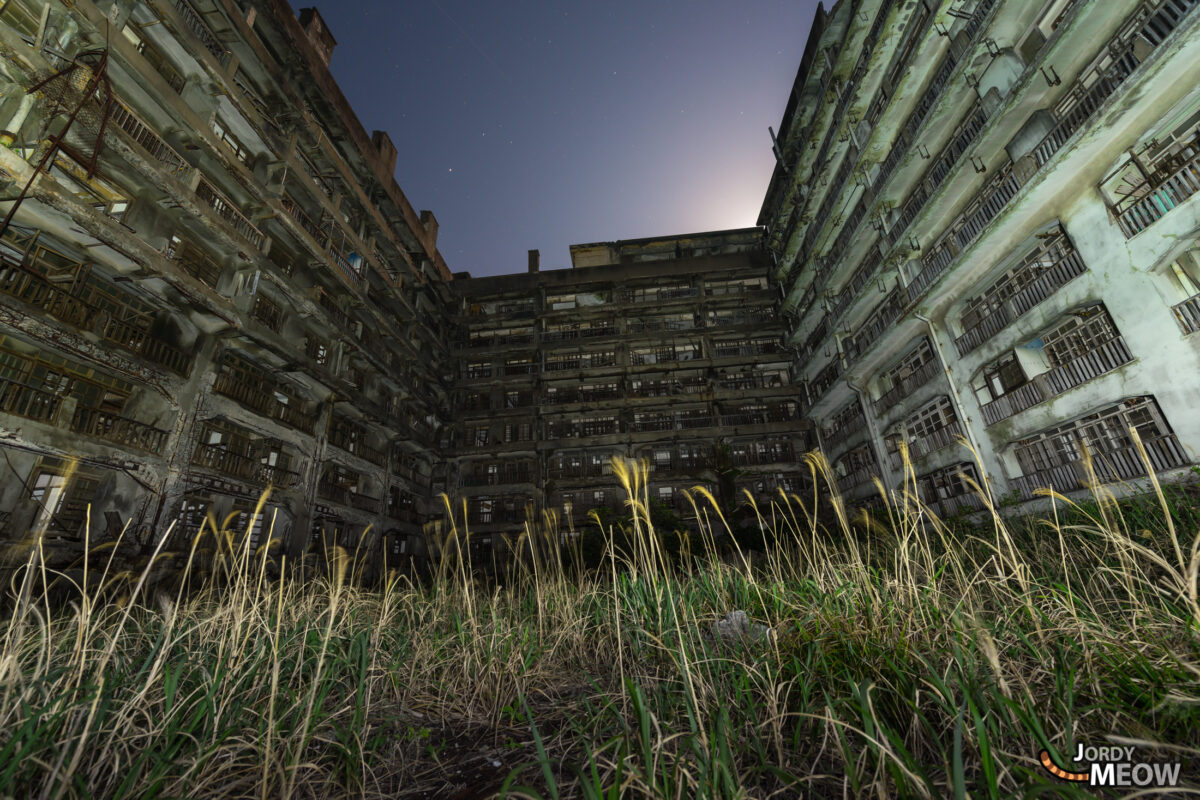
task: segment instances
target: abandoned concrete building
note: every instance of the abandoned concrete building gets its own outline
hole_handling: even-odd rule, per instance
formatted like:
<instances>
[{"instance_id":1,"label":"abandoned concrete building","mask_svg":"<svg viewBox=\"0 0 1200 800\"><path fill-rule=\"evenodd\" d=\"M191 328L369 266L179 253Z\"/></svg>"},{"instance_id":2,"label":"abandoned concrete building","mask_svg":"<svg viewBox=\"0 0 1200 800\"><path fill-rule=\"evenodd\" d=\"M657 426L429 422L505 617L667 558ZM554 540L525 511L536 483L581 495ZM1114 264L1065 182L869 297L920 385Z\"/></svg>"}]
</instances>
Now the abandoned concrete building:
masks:
<instances>
[{"instance_id":1,"label":"abandoned concrete building","mask_svg":"<svg viewBox=\"0 0 1200 800\"><path fill-rule=\"evenodd\" d=\"M0 425L3 429L0 507L8 539L44 529L48 549L78 553L89 502L93 538L110 538L128 525L127 540L156 543L169 525L186 542L208 513L242 531L265 487L273 491L250 537L255 545L269 527L292 553L317 540L403 552L419 544L420 524L443 475L438 438L447 427L454 370L445 315L449 273L436 248L437 222L429 212L415 213L393 179L397 152L384 132L365 133L326 68L335 41L312 10L297 17L284 0L243 4L184 0L106 3L11 0L0 5L0 212L9 214L0 245ZM358 541L369 524L373 540Z\"/></svg>"},{"instance_id":2,"label":"abandoned concrete building","mask_svg":"<svg viewBox=\"0 0 1200 800\"><path fill-rule=\"evenodd\" d=\"M907 449L923 497L946 512L979 507L980 499L965 480L987 477L996 493L1029 500L1035 488L1079 489L1089 452L1102 482L1132 480L1146 475L1129 428L1136 428L1156 472L1169 476L1195 463L1200 452L1200 415L1195 413L1200 359L1200 18L1196 0L843 0L816 16L775 144L778 161L760 216L786 297L782 308L801 367L801 404L848 497L867 504L876 496L873 474L894 490L904 482L902 449Z\"/></svg>"},{"instance_id":3,"label":"abandoned concrete building","mask_svg":"<svg viewBox=\"0 0 1200 800\"><path fill-rule=\"evenodd\" d=\"M261 522L245 533L258 546L269 528L290 555L331 542L404 561L431 548L443 491L460 503L479 549L494 550L520 531L528 513L554 509L570 525L595 507L621 504L609 457L643 458L651 467L651 496L679 507L679 490L725 471L754 497L799 487L805 450L823 448L848 499L871 503L874 475L897 489L907 450L925 498L945 513L979 507L967 477L1028 499L1036 487L1079 488L1087 452L1104 480L1133 479L1144 473L1128 429L1137 427L1156 471L1168 476L1197 461L1200 419L1192 410L1200 357L1200 41L1195 0L844 0L818 11L775 144L777 163L756 228L572 246L572 269L542 271L532 250L528 272L488 278L452 273L437 250L437 219L412 207L393 179L398 153L385 132L365 132L327 69L337 41L313 8L296 15L285 0L8 0L0 4L0 315L0 529L10 542L37 532L67 558L83 550L82 530L153 546L171 529L186 544L208 515L244 531L265 488L271 490Z\"/></svg>"},{"instance_id":4,"label":"abandoned concrete building","mask_svg":"<svg viewBox=\"0 0 1200 800\"><path fill-rule=\"evenodd\" d=\"M778 287L770 284L759 228L571 246L572 269L540 272L537 251L531 251L527 274L475 278L457 273L453 284L463 339L458 353L460 410L455 428L458 495L466 501L468 520L482 549L520 532L528 508L555 509L564 528L581 523L590 508L621 508L625 497L610 467L614 455L648 463L650 498L683 513L690 509L679 490L706 483L715 492L714 475L722 467L736 472L736 489L761 497L797 491L804 471L798 464L808 444L791 380L792 355L783 349Z\"/></svg>"},{"instance_id":5,"label":"abandoned concrete building","mask_svg":"<svg viewBox=\"0 0 1200 800\"><path fill-rule=\"evenodd\" d=\"M385 133L366 134L327 70L335 39L314 9L296 16L283 0L242 4L185 0L113 3L12 0L0 6L2 172L5 227L0 242L0 421L5 459L0 504L8 539L43 530L48 544L69 556L82 551L85 520L98 540L128 528L127 539L150 547L173 525L177 542L190 542L209 514L232 530L245 530L264 489L272 492L249 537L256 547L270 528L289 554L331 542L401 559L427 551L423 522L442 516L441 492L464 499L477 548L502 550L532 510L619 505L615 483L605 479L610 455L645 456L654 467L656 497L673 505L673 487L713 468L720 453L748 471L742 483L759 494L796 482L796 458L807 446L791 384L791 356L782 351L778 287L769 284L759 229L572 247L573 270L455 281L436 248L437 222L429 212L415 213L392 178L398 154Z\"/></svg>"}]
</instances>

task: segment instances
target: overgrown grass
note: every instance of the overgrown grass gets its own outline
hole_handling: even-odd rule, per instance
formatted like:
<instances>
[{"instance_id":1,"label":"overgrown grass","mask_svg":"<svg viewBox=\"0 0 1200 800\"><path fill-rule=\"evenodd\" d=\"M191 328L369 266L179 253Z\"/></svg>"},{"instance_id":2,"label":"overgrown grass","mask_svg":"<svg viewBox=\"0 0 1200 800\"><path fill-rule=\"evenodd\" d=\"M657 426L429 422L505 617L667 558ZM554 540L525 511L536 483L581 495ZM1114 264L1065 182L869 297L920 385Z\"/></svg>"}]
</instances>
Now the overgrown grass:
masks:
<instances>
[{"instance_id":1,"label":"overgrown grass","mask_svg":"<svg viewBox=\"0 0 1200 800\"><path fill-rule=\"evenodd\" d=\"M486 797L494 793L531 797L1090 797L1093 791L1052 777L1037 761L1043 748L1068 770L1077 744L1133 743L1144 761L1184 761L1184 783L1200 774L1200 607L1197 602L1200 542L1191 512L1152 494L1158 515L1131 516L1100 489L1087 507L1058 498L1043 519L1011 529L997 513L958 531L937 520L908 487L890 498L884 522L853 519L837 499L786 497L757 513L779 546L763 558L705 556L680 568L670 564L648 522L645 474L635 465L616 465L630 496L634 549L591 576L575 578L541 545L503 588L481 588L464 563L447 558L427 587L396 577L381 591L365 591L346 579L351 559L339 553L328 576L309 582L268 580L264 563L243 552L220 563L224 579L185 593L154 591L139 576L111 577L55 610L39 587L53 580L32 551L0 644L0 797ZM713 622L736 608L772 629L772 636L729 641L713 634ZM725 525L709 495L692 493L710 555L718 551ZM552 519L527 534L538 544L555 535ZM815 454L808 460L818 481L828 466ZM104 572L102 557L86 568Z\"/></svg>"}]
</instances>

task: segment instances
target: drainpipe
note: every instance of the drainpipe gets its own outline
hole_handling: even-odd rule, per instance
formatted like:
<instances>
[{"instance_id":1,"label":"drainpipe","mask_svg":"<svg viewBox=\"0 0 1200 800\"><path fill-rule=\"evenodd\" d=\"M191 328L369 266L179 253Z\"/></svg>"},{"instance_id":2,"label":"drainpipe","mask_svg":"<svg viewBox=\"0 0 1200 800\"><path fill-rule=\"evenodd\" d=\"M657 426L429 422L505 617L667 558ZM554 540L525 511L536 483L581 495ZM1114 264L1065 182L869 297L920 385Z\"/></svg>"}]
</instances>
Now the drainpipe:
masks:
<instances>
[{"instance_id":1,"label":"drainpipe","mask_svg":"<svg viewBox=\"0 0 1200 800\"><path fill-rule=\"evenodd\" d=\"M983 451L967 422L967 416L956 385L954 380L948 380L950 395L968 441L971 447L982 462ZM926 324L929 330L930 339L941 363L945 372L948 363L944 355L942 347L931 319L919 313L914 311L914 316ZM982 476L986 483L989 479L985 470ZM980 462L981 471L983 466Z\"/></svg>"},{"instance_id":2,"label":"drainpipe","mask_svg":"<svg viewBox=\"0 0 1200 800\"><path fill-rule=\"evenodd\" d=\"M853 385L850 381L846 380L846 384L855 395L858 400L867 426L869 439L873 444L881 478L889 494L894 490L891 472L886 458L881 456L886 456L886 452L881 450L882 440L873 416L866 401L867 395L865 391Z\"/></svg>"}]
</instances>

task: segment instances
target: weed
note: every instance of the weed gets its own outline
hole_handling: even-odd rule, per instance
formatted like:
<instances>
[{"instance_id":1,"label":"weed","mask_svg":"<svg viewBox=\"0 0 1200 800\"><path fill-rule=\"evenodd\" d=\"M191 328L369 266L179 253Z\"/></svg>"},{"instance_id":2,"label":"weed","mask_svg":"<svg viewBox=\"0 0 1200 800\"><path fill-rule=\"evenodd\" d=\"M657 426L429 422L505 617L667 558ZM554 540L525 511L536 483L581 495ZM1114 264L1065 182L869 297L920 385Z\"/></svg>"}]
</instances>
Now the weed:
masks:
<instances>
[{"instance_id":1,"label":"weed","mask_svg":"<svg viewBox=\"0 0 1200 800\"><path fill-rule=\"evenodd\" d=\"M515 797L936 797L1087 796L1043 770L1037 755L1044 748L1064 765L1077 744L1137 742L1144 759L1196 759L1200 726L1200 519L1193 488L1150 485L1147 496L1118 502L1101 490L1082 503L1050 494L1051 510L1037 518L938 519L908 486L886 498L888 506L869 518L854 517L836 495L782 496L768 508L751 507L766 556L751 556L726 522L730 514L704 486L692 490L688 545L657 530L664 517L649 500L645 465L614 464L627 492L626 514L594 520L605 534L590 571L578 554L560 555L554 515L528 523L525 554L504 586L482 587L454 546L425 587L393 575L379 591L357 587L353 554L336 551L329 575L306 582L270 577L265 555L249 552L239 532L221 530L206 573L183 573L173 592L150 591L149 572L84 581L57 611L43 599L56 577L31 548L0 641L0 797L412 797L509 795ZM738 608L774 635L730 645L714 633L714 622ZM447 500L451 542L468 542L469 530L457 528ZM827 475L824 459L812 456L813 475Z\"/></svg>"}]
</instances>

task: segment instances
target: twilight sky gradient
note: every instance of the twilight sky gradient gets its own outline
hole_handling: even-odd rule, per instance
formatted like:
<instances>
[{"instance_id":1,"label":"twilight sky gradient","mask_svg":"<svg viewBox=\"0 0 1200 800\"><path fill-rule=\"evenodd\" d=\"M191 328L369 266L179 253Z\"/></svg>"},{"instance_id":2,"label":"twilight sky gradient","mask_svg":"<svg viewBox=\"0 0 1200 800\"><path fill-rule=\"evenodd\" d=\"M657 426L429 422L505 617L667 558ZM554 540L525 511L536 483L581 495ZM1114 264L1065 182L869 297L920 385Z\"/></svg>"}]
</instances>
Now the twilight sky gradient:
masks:
<instances>
[{"instance_id":1,"label":"twilight sky gradient","mask_svg":"<svg viewBox=\"0 0 1200 800\"><path fill-rule=\"evenodd\" d=\"M543 269L569 266L569 244L753 226L774 164L766 126L778 127L818 0L607 0L603 2L440 0L416 3L387 0L339 0L317 4L337 42L331 69L367 129L386 129L399 150L397 181L415 207L432 209L440 223L439 246L451 270L483 275L525 271L527 249L540 248Z\"/></svg>"}]
</instances>

